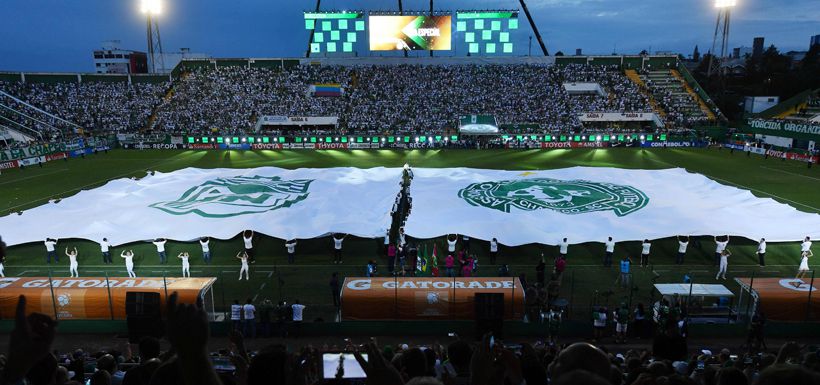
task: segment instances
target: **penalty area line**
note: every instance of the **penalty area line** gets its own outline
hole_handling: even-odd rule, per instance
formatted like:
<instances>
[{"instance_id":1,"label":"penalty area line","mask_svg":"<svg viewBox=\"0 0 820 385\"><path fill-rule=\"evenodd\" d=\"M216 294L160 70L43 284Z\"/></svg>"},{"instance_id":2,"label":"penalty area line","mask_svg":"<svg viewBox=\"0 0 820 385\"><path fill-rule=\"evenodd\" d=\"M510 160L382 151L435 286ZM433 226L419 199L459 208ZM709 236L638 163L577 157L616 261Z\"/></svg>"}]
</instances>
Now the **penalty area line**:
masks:
<instances>
[{"instance_id":1,"label":"penalty area line","mask_svg":"<svg viewBox=\"0 0 820 385\"><path fill-rule=\"evenodd\" d=\"M797 176L811 179L820 181L820 178L818 178L793 172L788 171L770 167L764 166L760 166L761 168L770 170L780 172Z\"/></svg>"}]
</instances>

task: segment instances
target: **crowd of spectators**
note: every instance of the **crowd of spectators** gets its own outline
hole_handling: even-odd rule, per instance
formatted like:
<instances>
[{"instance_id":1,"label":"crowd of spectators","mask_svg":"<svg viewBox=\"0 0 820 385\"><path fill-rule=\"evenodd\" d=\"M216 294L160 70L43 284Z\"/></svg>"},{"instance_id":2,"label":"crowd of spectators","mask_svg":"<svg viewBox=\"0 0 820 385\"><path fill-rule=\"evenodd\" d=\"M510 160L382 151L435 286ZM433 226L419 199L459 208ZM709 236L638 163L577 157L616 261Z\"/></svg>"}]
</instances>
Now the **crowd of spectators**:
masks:
<instances>
[{"instance_id":1,"label":"crowd of spectators","mask_svg":"<svg viewBox=\"0 0 820 385\"><path fill-rule=\"evenodd\" d=\"M239 66L194 69L184 73L174 83L146 84L90 81L77 83L0 82L0 89L34 106L91 131L102 132L133 132L146 129L175 135L190 134L240 135L254 132L258 118L265 115L318 117L323 116L338 116L338 125L325 127L290 127L264 126L262 133L276 135L378 135L451 134L456 133L461 115L494 115L500 127L519 134L582 133L591 127L600 132L600 127L579 121L578 115L587 112L652 112L648 97L619 67L575 64L562 66L514 64L510 65L362 65L358 66L302 65L285 70ZM676 98L657 96L674 126L693 123L691 114L684 114ZM563 84L576 82L597 83L602 92L570 95ZM310 86L322 83L339 83L343 91L340 96L314 96ZM22 112L32 110L25 105L6 98L5 103ZM62 121L49 119L48 124L60 129L75 129ZM45 130L50 128L35 121L27 121L23 124Z\"/></svg>"},{"instance_id":2,"label":"crowd of spectators","mask_svg":"<svg viewBox=\"0 0 820 385\"><path fill-rule=\"evenodd\" d=\"M488 334L474 344L455 335L447 343L379 345L375 338L362 345L347 339L343 344L295 345L297 340L291 340L288 346L276 343L252 351L248 349L241 333L231 331L229 348L211 352L208 343L210 333L206 314L200 304L178 304L175 292L169 299L165 332L171 348L163 351L157 339L146 337L140 341L138 354L132 354L129 345L122 351L108 350L89 353L79 349L65 354L52 349L56 334L56 323L47 315L36 313L25 316L26 300L20 298L14 329L10 334L8 355L0 359L0 381L4 384L123 384L127 385L172 384L210 385L225 384L249 385L264 384L338 384L361 383L377 385L413 384L418 385L586 384L633 385L676 384L699 385L814 385L820 382L820 356L818 350L788 341L777 351L755 352L690 348L686 338L679 333L672 323L643 346L618 348L580 342L565 344L549 341L513 343ZM342 379L346 369L352 373L355 362L359 364L366 376L357 380ZM352 353L351 362L333 358L341 356L340 352Z\"/></svg>"},{"instance_id":3,"label":"crowd of spectators","mask_svg":"<svg viewBox=\"0 0 820 385\"><path fill-rule=\"evenodd\" d=\"M170 84L166 82L157 84L147 83L104 82L92 81L79 83L75 82L42 83L34 82L0 82L0 89L26 103L79 126L88 131L97 132L131 132L144 129L154 108L162 99ZM23 104L6 97L2 102L7 102L12 108L24 112L33 110ZM72 132L77 127L55 119L52 125L60 129L65 128ZM46 128L34 123L35 128ZM47 116L39 112L40 117Z\"/></svg>"}]
</instances>

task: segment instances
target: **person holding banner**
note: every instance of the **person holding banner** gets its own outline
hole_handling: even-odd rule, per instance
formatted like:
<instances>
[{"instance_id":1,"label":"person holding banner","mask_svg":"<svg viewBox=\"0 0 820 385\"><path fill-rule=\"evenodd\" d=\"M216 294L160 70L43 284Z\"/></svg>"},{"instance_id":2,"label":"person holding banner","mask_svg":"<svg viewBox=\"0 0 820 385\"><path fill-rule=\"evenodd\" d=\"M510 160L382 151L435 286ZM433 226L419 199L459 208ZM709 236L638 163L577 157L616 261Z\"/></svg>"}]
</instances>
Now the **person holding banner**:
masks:
<instances>
[{"instance_id":1,"label":"person holding banner","mask_svg":"<svg viewBox=\"0 0 820 385\"><path fill-rule=\"evenodd\" d=\"M211 259L211 255L209 247L209 237L202 237L199 241L200 244L202 249L202 256L203 260L206 264L210 264Z\"/></svg>"},{"instance_id":2,"label":"person holding banner","mask_svg":"<svg viewBox=\"0 0 820 385\"><path fill-rule=\"evenodd\" d=\"M725 248L721 253L720 257L719 268L718 272L715 279L717 280L721 275L723 280L726 280L726 273L728 266L728 257L731 256L731 252Z\"/></svg>"},{"instance_id":3,"label":"person holding banner","mask_svg":"<svg viewBox=\"0 0 820 385\"><path fill-rule=\"evenodd\" d=\"M51 264L51 259L54 258L56 264L59 262L58 257L56 250L57 239L46 238L44 243L47 251L47 257L46 255L47 264Z\"/></svg>"},{"instance_id":4,"label":"person holding banner","mask_svg":"<svg viewBox=\"0 0 820 385\"><path fill-rule=\"evenodd\" d=\"M798 269L798 272L795 279L800 279L804 277L809 270L808 259L809 257L813 256L812 250L808 250L801 253L801 262Z\"/></svg>"},{"instance_id":5,"label":"person holding banner","mask_svg":"<svg viewBox=\"0 0 820 385\"><path fill-rule=\"evenodd\" d=\"M645 239L642 244L642 250L640 260L640 266L643 267L647 267L648 265L650 254L651 244L648 239Z\"/></svg>"},{"instance_id":6,"label":"person holding banner","mask_svg":"<svg viewBox=\"0 0 820 385\"><path fill-rule=\"evenodd\" d=\"M338 233L333 234L334 248L334 257L333 264L342 264L342 244L347 235L343 235Z\"/></svg>"},{"instance_id":7,"label":"person holding banner","mask_svg":"<svg viewBox=\"0 0 820 385\"><path fill-rule=\"evenodd\" d=\"M104 264L111 264L112 262L110 251L111 244L108 242L107 238L103 238L102 242L100 242L100 246Z\"/></svg>"},{"instance_id":8,"label":"person holding banner","mask_svg":"<svg viewBox=\"0 0 820 385\"><path fill-rule=\"evenodd\" d=\"M678 252L676 259L676 264L683 264L685 255L688 247L689 241L689 236L676 236L679 243L679 247Z\"/></svg>"},{"instance_id":9,"label":"person holding banner","mask_svg":"<svg viewBox=\"0 0 820 385\"><path fill-rule=\"evenodd\" d=\"M448 234L447 237L448 249L448 253L455 253L456 249L457 239L457 234Z\"/></svg>"},{"instance_id":10,"label":"person holding banner","mask_svg":"<svg viewBox=\"0 0 820 385\"><path fill-rule=\"evenodd\" d=\"M730 240L730 239L729 235L726 235L725 241L719 241L717 236L714 237L714 242L715 240L716 246L715 257L714 264L717 265L721 259L722 253L726 248Z\"/></svg>"},{"instance_id":11,"label":"person holding banner","mask_svg":"<svg viewBox=\"0 0 820 385\"><path fill-rule=\"evenodd\" d=\"M186 252L181 252L178 256L178 258L182 260L182 277L190 277L190 273L189 254Z\"/></svg>"},{"instance_id":12,"label":"person holding banner","mask_svg":"<svg viewBox=\"0 0 820 385\"><path fill-rule=\"evenodd\" d=\"M160 260L160 264L164 264L167 262L167 258L165 249L165 245L167 241L166 239L162 238L158 238L151 242L156 246L158 255Z\"/></svg>"},{"instance_id":13,"label":"person holding banner","mask_svg":"<svg viewBox=\"0 0 820 385\"><path fill-rule=\"evenodd\" d=\"M253 249L253 240L254 232L251 230L245 230L243 233L243 237L245 252L250 263L255 263L255 257Z\"/></svg>"},{"instance_id":14,"label":"person holding banner","mask_svg":"<svg viewBox=\"0 0 820 385\"><path fill-rule=\"evenodd\" d=\"M121 253L121 258L125 259L125 263L128 275L131 278L136 278L136 276L134 272L133 273L134 264L133 260L134 256L133 250L129 250L127 251L123 250Z\"/></svg>"},{"instance_id":15,"label":"person holding banner","mask_svg":"<svg viewBox=\"0 0 820 385\"><path fill-rule=\"evenodd\" d=\"M496 260L498 253L498 242L496 238L492 238L490 242L490 264L494 265L496 264Z\"/></svg>"},{"instance_id":16,"label":"person holding banner","mask_svg":"<svg viewBox=\"0 0 820 385\"><path fill-rule=\"evenodd\" d=\"M285 243L285 247L287 248L287 260L289 264L290 264L294 263L295 259L295 248L297 244L297 240L293 239L291 240L290 240Z\"/></svg>"},{"instance_id":17,"label":"person holding banner","mask_svg":"<svg viewBox=\"0 0 820 385\"><path fill-rule=\"evenodd\" d=\"M239 280L242 281L243 272L245 276L245 280L249 280L249 268L248 263L249 257L246 251L241 251L237 254L236 258L241 261L241 268L239 274Z\"/></svg>"},{"instance_id":18,"label":"person holding banner","mask_svg":"<svg viewBox=\"0 0 820 385\"><path fill-rule=\"evenodd\" d=\"M611 267L612 263L612 258L614 253L615 243L612 237L608 237L608 239L605 243L605 254L603 263L604 267Z\"/></svg>"},{"instance_id":19,"label":"person holding banner","mask_svg":"<svg viewBox=\"0 0 820 385\"><path fill-rule=\"evenodd\" d=\"M560 257L565 260L568 252L568 246L569 246L567 238L563 238L563 239L559 245L559 251Z\"/></svg>"},{"instance_id":20,"label":"person holding banner","mask_svg":"<svg viewBox=\"0 0 820 385\"><path fill-rule=\"evenodd\" d=\"M78 278L78 265L77 258L78 252L76 247L74 247L72 252L69 252L69 250L66 246L65 253L69 258L70 264L70 273L71 277Z\"/></svg>"},{"instance_id":21,"label":"person holding banner","mask_svg":"<svg viewBox=\"0 0 820 385\"><path fill-rule=\"evenodd\" d=\"M760 267L764 267L765 265L766 242L765 238L761 238L761 239L758 245L757 252Z\"/></svg>"}]
</instances>

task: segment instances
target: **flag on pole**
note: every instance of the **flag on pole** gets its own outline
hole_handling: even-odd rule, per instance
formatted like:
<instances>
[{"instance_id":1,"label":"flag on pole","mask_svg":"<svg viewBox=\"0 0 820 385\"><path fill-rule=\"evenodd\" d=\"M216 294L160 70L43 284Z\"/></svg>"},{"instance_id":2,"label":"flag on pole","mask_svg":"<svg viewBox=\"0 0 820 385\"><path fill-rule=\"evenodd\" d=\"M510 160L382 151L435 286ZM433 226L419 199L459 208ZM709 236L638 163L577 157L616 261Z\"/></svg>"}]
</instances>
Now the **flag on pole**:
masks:
<instances>
[{"instance_id":1,"label":"flag on pole","mask_svg":"<svg viewBox=\"0 0 820 385\"><path fill-rule=\"evenodd\" d=\"M431 262L431 274L434 278L439 276L438 262L437 257L437 250L436 245L434 242L433 253L432 251Z\"/></svg>"}]
</instances>

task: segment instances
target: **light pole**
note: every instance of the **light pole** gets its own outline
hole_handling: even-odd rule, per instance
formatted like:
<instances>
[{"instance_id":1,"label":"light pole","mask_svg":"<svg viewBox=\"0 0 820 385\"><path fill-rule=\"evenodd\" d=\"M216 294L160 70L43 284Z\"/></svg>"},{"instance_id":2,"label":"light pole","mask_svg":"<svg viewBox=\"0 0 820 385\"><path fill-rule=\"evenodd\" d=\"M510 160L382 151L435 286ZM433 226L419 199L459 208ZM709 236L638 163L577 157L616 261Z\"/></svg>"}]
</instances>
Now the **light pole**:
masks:
<instances>
[{"instance_id":1,"label":"light pole","mask_svg":"<svg viewBox=\"0 0 820 385\"><path fill-rule=\"evenodd\" d=\"M707 77L711 77L712 73L716 73L719 77L723 75L723 70L721 67L722 60L728 56L728 43L730 27L730 21L731 9L737 5L737 0L715 0L714 6L718 11L717 19L714 32L713 41L709 64L707 73ZM716 50L717 39L719 34L721 35L721 44L719 56Z\"/></svg>"},{"instance_id":2,"label":"light pole","mask_svg":"<svg viewBox=\"0 0 820 385\"><path fill-rule=\"evenodd\" d=\"M155 19L162 11L162 5L161 0L140 0L140 9L142 13L146 15L147 27L147 46L150 63L151 72L156 74L157 70L156 60L159 59L160 69L164 71L164 63L163 52L158 23ZM156 54L157 50L159 54Z\"/></svg>"}]
</instances>

